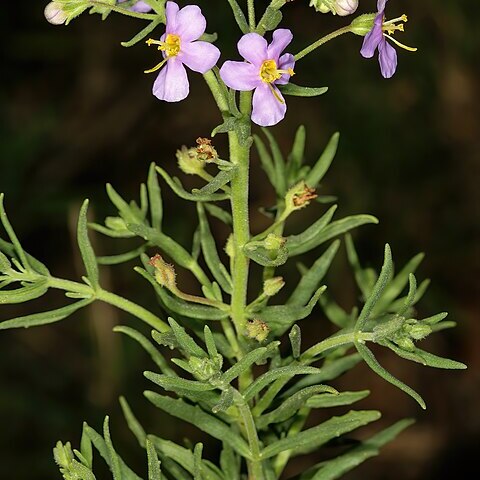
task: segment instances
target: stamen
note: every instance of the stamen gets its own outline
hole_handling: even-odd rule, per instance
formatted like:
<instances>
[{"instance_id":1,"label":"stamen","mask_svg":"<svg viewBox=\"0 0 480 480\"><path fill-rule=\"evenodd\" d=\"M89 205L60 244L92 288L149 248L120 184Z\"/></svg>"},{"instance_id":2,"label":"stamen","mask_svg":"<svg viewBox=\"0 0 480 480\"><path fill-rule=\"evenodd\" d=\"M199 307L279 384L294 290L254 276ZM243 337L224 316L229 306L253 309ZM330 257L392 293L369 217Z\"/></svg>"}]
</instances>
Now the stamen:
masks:
<instances>
[{"instance_id":1,"label":"stamen","mask_svg":"<svg viewBox=\"0 0 480 480\"><path fill-rule=\"evenodd\" d=\"M396 23L397 21L400 22L404 22L404 23L408 22L408 18L406 14L403 14L402 16L395 18L385 22L383 22L383 25L388 25Z\"/></svg>"},{"instance_id":2,"label":"stamen","mask_svg":"<svg viewBox=\"0 0 480 480\"><path fill-rule=\"evenodd\" d=\"M401 48L411 52L415 52L419 49L418 48L412 47L410 47L400 42L394 38L385 33L384 32L383 36L390 40L394 43Z\"/></svg>"},{"instance_id":3,"label":"stamen","mask_svg":"<svg viewBox=\"0 0 480 480\"><path fill-rule=\"evenodd\" d=\"M277 101L278 101L282 104L286 103L285 102L280 96L276 89L272 84L273 83L268 83L269 87L271 90L273 94Z\"/></svg>"},{"instance_id":4,"label":"stamen","mask_svg":"<svg viewBox=\"0 0 480 480\"><path fill-rule=\"evenodd\" d=\"M167 62L168 58L168 57L166 58L154 67L148 70L144 71L145 74L152 73L159 70L159 69L163 67L163 65Z\"/></svg>"}]
</instances>

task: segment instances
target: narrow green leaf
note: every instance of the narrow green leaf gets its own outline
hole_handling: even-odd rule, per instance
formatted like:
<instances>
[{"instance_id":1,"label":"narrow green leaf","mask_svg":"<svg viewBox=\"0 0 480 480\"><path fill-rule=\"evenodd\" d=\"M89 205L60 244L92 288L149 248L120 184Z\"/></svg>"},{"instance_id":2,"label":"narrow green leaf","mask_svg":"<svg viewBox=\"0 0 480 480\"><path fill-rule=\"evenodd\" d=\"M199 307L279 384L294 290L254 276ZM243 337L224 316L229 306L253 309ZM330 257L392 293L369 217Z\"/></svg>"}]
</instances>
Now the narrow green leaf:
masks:
<instances>
[{"instance_id":1,"label":"narrow green leaf","mask_svg":"<svg viewBox=\"0 0 480 480\"><path fill-rule=\"evenodd\" d=\"M118 194L111 184L107 183L106 188L107 194L109 198L113 204L117 209L120 215L125 222L136 223L140 220L133 212L130 205Z\"/></svg>"},{"instance_id":2,"label":"narrow green leaf","mask_svg":"<svg viewBox=\"0 0 480 480\"><path fill-rule=\"evenodd\" d=\"M113 476L113 480L122 480L122 473L120 467L119 459L117 454L113 446L111 439L109 427L109 417L106 415L104 423L103 432L108 455L109 459L109 466Z\"/></svg>"},{"instance_id":3,"label":"narrow green leaf","mask_svg":"<svg viewBox=\"0 0 480 480\"><path fill-rule=\"evenodd\" d=\"M194 451L194 480L203 480L204 476L203 475L202 460L203 444L198 442L195 446Z\"/></svg>"},{"instance_id":4,"label":"narrow green leaf","mask_svg":"<svg viewBox=\"0 0 480 480\"><path fill-rule=\"evenodd\" d=\"M303 162L305 152L306 136L306 130L304 125L300 125L297 130L295 136L293 144L292 149L288 158L288 162L287 167L289 183L294 184L298 180L297 176Z\"/></svg>"},{"instance_id":5,"label":"narrow green leaf","mask_svg":"<svg viewBox=\"0 0 480 480\"><path fill-rule=\"evenodd\" d=\"M341 392L336 395L331 395L325 394L312 397L307 400L306 405L309 408L328 408L333 407L350 405L365 398L371 393L368 389L363 391L351 392Z\"/></svg>"},{"instance_id":6,"label":"narrow green leaf","mask_svg":"<svg viewBox=\"0 0 480 480\"><path fill-rule=\"evenodd\" d=\"M134 414L125 398L122 395L119 399L121 407L129 428L136 438L140 446L145 447L146 437L146 433L142 426Z\"/></svg>"},{"instance_id":7,"label":"narrow green leaf","mask_svg":"<svg viewBox=\"0 0 480 480\"><path fill-rule=\"evenodd\" d=\"M366 300L369 296L372 290L373 286L371 282L371 276L367 274L367 271L362 268L351 236L350 234L346 234L345 239L348 260L353 270L357 285L362 293L363 299Z\"/></svg>"},{"instance_id":8,"label":"narrow green leaf","mask_svg":"<svg viewBox=\"0 0 480 480\"><path fill-rule=\"evenodd\" d=\"M324 94L328 91L328 87L308 87L296 85L290 82L288 84L279 86L279 88L283 95L303 97L312 97L319 96Z\"/></svg>"},{"instance_id":9,"label":"narrow green leaf","mask_svg":"<svg viewBox=\"0 0 480 480\"><path fill-rule=\"evenodd\" d=\"M336 154L338 146L340 135L337 131L330 139L325 149L307 176L305 181L309 187L314 188L320 183L327 172Z\"/></svg>"},{"instance_id":10,"label":"narrow green leaf","mask_svg":"<svg viewBox=\"0 0 480 480\"><path fill-rule=\"evenodd\" d=\"M143 374L146 378L168 391L182 391L201 392L213 390L216 388L209 383L169 376L147 371Z\"/></svg>"},{"instance_id":11,"label":"narrow green leaf","mask_svg":"<svg viewBox=\"0 0 480 480\"><path fill-rule=\"evenodd\" d=\"M283 197L285 195L287 188L285 167L286 169L285 161L282 154L279 146L277 142L271 132L267 128L262 128L262 130L269 142L270 147L273 157L273 163L274 165L276 182L279 196Z\"/></svg>"},{"instance_id":12,"label":"narrow green leaf","mask_svg":"<svg viewBox=\"0 0 480 480\"><path fill-rule=\"evenodd\" d=\"M161 168L157 166L156 168L157 172L161 175L169 186L174 192L178 196L183 199L192 201L201 202L211 202L225 200L229 199L229 195L225 193L200 194L198 193L195 194L187 192L183 187L181 183L178 179L170 177L168 173Z\"/></svg>"},{"instance_id":13,"label":"narrow green leaf","mask_svg":"<svg viewBox=\"0 0 480 480\"><path fill-rule=\"evenodd\" d=\"M200 236L203 254L208 267L215 279L226 293L231 294L232 290L232 279L219 257L214 238L211 232L209 224L203 207L201 203L197 203L197 210L199 218L200 230Z\"/></svg>"},{"instance_id":14,"label":"narrow green leaf","mask_svg":"<svg viewBox=\"0 0 480 480\"><path fill-rule=\"evenodd\" d=\"M67 477L70 478L78 478L82 480L97 480L91 469L85 466L74 459L69 467L69 474L75 475L75 477Z\"/></svg>"},{"instance_id":15,"label":"narrow green leaf","mask_svg":"<svg viewBox=\"0 0 480 480\"><path fill-rule=\"evenodd\" d=\"M156 167L155 163L151 163L148 176L147 183L150 207L151 224L154 229L160 231L163 215L163 205L162 201L161 192L156 171Z\"/></svg>"},{"instance_id":16,"label":"narrow green leaf","mask_svg":"<svg viewBox=\"0 0 480 480\"><path fill-rule=\"evenodd\" d=\"M93 462L93 455L92 442L87 433L86 428L87 425L84 421L82 432L80 447L80 452L82 456L85 460L88 467L92 468Z\"/></svg>"},{"instance_id":17,"label":"narrow green leaf","mask_svg":"<svg viewBox=\"0 0 480 480\"><path fill-rule=\"evenodd\" d=\"M171 327L174 334L179 344L185 352L186 352L190 355L202 358L208 356L205 352L194 340L186 331L183 327L178 324L173 318L168 318L168 322Z\"/></svg>"},{"instance_id":18,"label":"narrow green leaf","mask_svg":"<svg viewBox=\"0 0 480 480\"><path fill-rule=\"evenodd\" d=\"M299 326L295 324L292 328L289 334L289 339L291 344L292 350L292 354L293 358L297 360L300 357L301 353L301 331Z\"/></svg>"},{"instance_id":19,"label":"narrow green leaf","mask_svg":"<svg viewBox=\"0 0 480 480\"><path fill-rule=\"evenodd\" d=\"M218 355L218 352L214 337L208 325L205 325L204 330L204 334L205 344L207 348L208 353L211 359L216 359Z\"/></svg>"},{"instance_id":20,"label":"narrow green leaf","mask_svg":"<svg viewBox=\"0 0 480 480\"><path fill-rule=\"evenodd\" d=\"M340 244L340 240L335 240L324 253L312 266L307 272L303 274L299 283L290 297L287 302L288 304L297 305L305 304L317 288L327 272L338 250Z\"/></svg>"},{"instance_id":21,"label":"narrow green leaf","mask_svg":"<svg viewBox=\"0 0 480 480\"><path fill-rule=\"evenodd\" d=\"M265 171L270 182L276 191L278 195L282 195L281 194L278 189L276 173L272 158L265 145L263 141L256 133L253 137L256 148L258 152L262 167L264 171Z\"/></svg>"},{"instance_id":22,"label":"narrow green leaf","mask_svg":"<svg viewBox=\"0 0 480 480\"><path fill-rule=\"evenodd\" d=\"M400 389L415 399L422 409L426 409L426 405L423 399L417 392L407 385L402 382L381 366L378 361L375 357L373 353L364 345L357 342L355 345L358 351L369 367L376 373L383 378L388 382Z\"/></svg>"},{"instance_id":23,"label":"narrow green leaf","mask_svg":"<svg viewBox=\"0 0 480 480\"><path fill-rule=\"evenodd\" d=\"M119 230L115 230L93 222L89 222L88 227L93 230L111 238L131 238L135 237L135 234L131 232L126 229Z\"/></svg>"},{"instance_id":24,"label":"narrow green leaf","mask_svg":"<svg viewBox=\"0 0 480 480\"><path fill-rule=\"evenodd\" d=\"M296 375L304 375L315 374L321 371L319 368L306 366L294 365L281 367L268 371L260 376L246 388L243 394L246 401L249 401L253 398L265 388L276 380L281 378L287 381L294 377Z\"/></svg>"},{"instance_id":25,"label":"narrow green leaf","mask_svg":"<svg viewBox=\"0 0 480 480\"><path fill-rule=\"evenodd\" d=\"M206 194L213 194L226 185L232 180L236 173L236 166L225 170L220 171L210 182L200 189L194 189L192 192L193 195L198 195L202 197Z\"/></svg>"},{"instance_id":26,"label":"narrow green leaf","mask_svg":"<svg viewBox=\"0 0 480 480\"><path fill-rule=\"evenodd\" d=\"M337 390L331 387L324 385L314 385L300 390L288 398L278 407L274 410L263 415L256 420L256 423L259 429L265 429L269 424L282 422L294 416L306 403L313 396L321 393L328 394L338 394Z\"/></svg>"},{"instance_id":27,"label":"narrow green leaf","mask_svg":"<svg viewBox=\"0 0 480 480\"><path fill-rule=\"evenodd\" d=\"M213 416L206 413L198 407L191 406L181 400L175 400L171 398L162 396L153 392L146 391L144 394L149 401L162 410L177 418L190 423L211 436L229 444L233 449L245 458L251 458L249 448L244 439L232 430L229 426Z\"/></svg>"},{"instance_id":28,"label":"narrow green leaf","mask_svg":"<svg viewBox=\"0 0 480 480\"><path fill-rule=\"evenodd\" d=\"M146 245L142 245L142 246L122 254L107 256L103 256L97 257L97 263L100 265L116 265L128 262L139 257L139 256L145 252Z\"/></svg>"},{"instance_id":29,"label":"narrow green leaf","mask_svg":"<svg viewBox=\"0 0 480 480\"><path fill-rule=\"evenodd\" d=\"M88 237L87 218L87 214L89 201L85 200L81 208L78 220L77 239L80 252L86 271L87 277L95 290L99 287L99 274L98 267L94 251Z\"/></svg>"},{"instance_id":30,"label":"narrow green leaf","mask_svg":"<svg viewBox=\"0 0 480 480\"><path fill-rule=\"evenodd\" d=\"M231 226L233 223L232 215L228 212L214 204L206 203L204 205L206 210L207 210L210 215L218 219L224 223L228 226Z\"/></svg>"},{"instance_id":31,"label":"narrow green leaf","mask_svg":"<svg viewBox=\"0 0 480 480\"><path fill-rule=\"evenodd\" d=\"M393 268L392 256L391 253L390 246L386 243L384 257L384 262L380 274L371 294L365 303L361 311L355 326L357 332L362 330L369 318L372 311L385 289L391 277Z\"/></svg>"},{"instance_id":32,"label":"narrow green leaf","mask_svg":"<svg viewBox=\"0 0 480 480\"><path fill-rule=\"evenodd\" d=\"M0 305L5 304L14 304L23 303L28 301L33 300L42 296L48 291L48 283L46 279L41 279L35 283L27 285L23 287L11 290L0 290Z\"/></svg>"},{"instance_id":33,"label":"narrow green leaf","mask_svg":"<svg viewBox=\"0 0 480 480\"><path fill-rule=\"evenodd\" d=\"M148 437L146 439L146 446L148 465L148 480L162 480L161 465L155 447Z\"/></svg>"},{"instance_id":34,"label":"narrow green leaf","mask_svg":"<svg viewBox=\"0 0 480 480\"><path fill-rule=\"evenodd\" d=\"M349 326L351 321L351 316L342 308L331 298L330 298L326 292L320 299L320 304L325 314L330 321L337 326L341 328L345 328Z\"/></svg>"},{"instance_id":35,"label":"narrow green leaf","mask_svg":"<svg viewBox=\"0 0 480 480\"><path fill-rule=\"evenodd\" d=\"M228 0L228 4L229 3L233 13L235 19L241 31L245 34L251 31L250 30L250 29L244 13L238 3L237 0Z\"/></svg>"},{"instance_id":36,"label":"narrow green leaf","mask_svg":"<svg viewBox=\"0 0 480 480\"><path fill-rule=\"evenodd\" d=\"M4 330L14 328L26 328L49 324L62 320L66 318L76 311L84 307L93 302L93 298L88 299L84 299L67 306L55 310L28 315L23 317L19 317L6 321L0 323L0 330Z\"/></svg>"},{"instance_id":37,"label":"narrow green leaf","mask_svg":"<svg viewBox=\"0 0 480 480\"><path fill-rule=\"evenodd\" d=\"M233 450L228 444L224 443L220 456L220 466L222 471L224 475L225 480L240 480L240 460Z\"/></svg>"},{"instance_id":38,"label":"narrow green leaf","mask_svg":"<svg viewBox=\"0 0 480 480\"><path fill-rule=\"evenodd\" d=\"M299 433L277 441L265 447L262 453L262 458L269 458L287 450L291 451L292 455L305 454L311 452L327 442L342 435L381 418L380 412L374 411L351 411L345 415L338 417L334 417L319 425L303 431Z\"/></svg>"}]
</instances>

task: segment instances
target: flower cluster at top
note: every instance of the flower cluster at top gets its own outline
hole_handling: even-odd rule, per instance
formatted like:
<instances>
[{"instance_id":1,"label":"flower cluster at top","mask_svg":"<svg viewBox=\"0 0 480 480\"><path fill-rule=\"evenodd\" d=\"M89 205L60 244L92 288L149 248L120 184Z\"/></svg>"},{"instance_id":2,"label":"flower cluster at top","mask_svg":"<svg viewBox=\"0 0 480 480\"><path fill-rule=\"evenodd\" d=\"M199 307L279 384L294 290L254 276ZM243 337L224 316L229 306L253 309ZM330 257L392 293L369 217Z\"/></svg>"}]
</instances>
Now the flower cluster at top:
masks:
<instances>
[{"instance_id":1,"label":"flower cluster at top","mask_svg":"<svg viewBox=\"0 0 480 480\"><path fill-rule=\"evenodd\" d=\"M252 121L261 126L273 126L285 117L287 107L281 88L288 84L294 73L296 57L284 51L292 41L293 35L289 29L278 29L273 32L271 44L258 32L245 33L240 39L237 46L243 61L225 61L218 74L225 85L235 91L253 91ZM211 43L202 39L206 29L206 19L197 5L188 5L182 8L174 1L167 1L165 7L166 30L159 40L152 39L146 40L149 46L155 45L162 54L162 60L154 67L144 73L159 72L153 86L153 93L158 99L169 102L179 102L189 95L189 82L186 68L198 73L205 74L216 66L221 54L219 49ZM386 0L377 0L377 14L366 14L356 18L351 25L337 31L342 33L351 32L365 37L360 53L365 58L372 58L377 50L381 72L384 78L391 78L397 69L397 54L395 49L388 41L408 51L417 51L401 43L392 36L398 31L403 32L406 15L387 21L385 15ZM343 16L353 14L358 6L358 0L311 0L310 5L320 12L330 12ZM44 11L49 23L58 24L68 23L77 13L69 7L70 0L58 0L49 3ZM148 17L153 8L145 1L129 1L126 7L132 14ZM323 42L321 39L297 55L297 61ZM338 36L335 32L323 38L330 39ZM128 0L115 0L119 6Z\"/></svg>"}]
</instances>

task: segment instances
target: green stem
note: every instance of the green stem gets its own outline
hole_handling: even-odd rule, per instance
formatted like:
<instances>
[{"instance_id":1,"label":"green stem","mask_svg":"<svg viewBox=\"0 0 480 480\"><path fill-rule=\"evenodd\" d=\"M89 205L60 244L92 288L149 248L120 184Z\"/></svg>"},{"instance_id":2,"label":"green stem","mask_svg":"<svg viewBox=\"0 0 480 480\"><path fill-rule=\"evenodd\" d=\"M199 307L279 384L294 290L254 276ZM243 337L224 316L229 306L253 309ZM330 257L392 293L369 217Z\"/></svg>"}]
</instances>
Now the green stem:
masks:
<instances>
[{"instance_id":1,"label":"green stem","mask_svg":"<svg viewBox=\"0 0 480 480\"><path fill-rule=\"evenodd\" d=\"M256 23L255 16L255 11L254 0L248 0L248 12L249 26L252 32L255 30L255 21Z\"/></svg>"},{"instance_id":2,"label":"green stem","mask_svg":"<svg viewBox=\"0 0 480 480\"><path fill-rule=\"evenodd\" d=\"M351 27L352 26L348 25L337 30L321 38L295 55L295 60L297 61L301 59L322 45L335 38L343 34L351 32Z\"/></svg>"},{"instance_id":3,"label":"green stem","mask_svg":"<svg viewBox=\"0 0 480 480\"><path fill-rule=\"evenodd\" d=\"M100 288L94 291L90 286L73 281L50 277L48 280L48 285L53 288L83 295L87 298L92 296L99 300L114 306L124 311L129 313L138 318L157 330L163 332L169 331L170 327L158 317L143 307L134 303L129 300L107 291Z\"/></svg>"}]
</instances>

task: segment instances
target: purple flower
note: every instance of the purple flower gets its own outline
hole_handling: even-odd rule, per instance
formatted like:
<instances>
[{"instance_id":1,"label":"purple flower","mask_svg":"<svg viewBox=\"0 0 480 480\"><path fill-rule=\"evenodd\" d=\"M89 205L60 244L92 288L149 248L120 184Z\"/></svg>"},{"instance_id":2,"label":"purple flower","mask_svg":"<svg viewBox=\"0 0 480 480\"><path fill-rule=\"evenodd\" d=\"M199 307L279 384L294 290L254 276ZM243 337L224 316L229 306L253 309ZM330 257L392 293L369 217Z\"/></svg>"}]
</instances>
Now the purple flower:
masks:
<instances>
[{"instance_id":1,"label":"purple flower","mask_svg":"<svg viewBox=\"0 0 480 480\"><path fill-rule=\"evenodd\" d=\"M147 13L151 11L152 9L153 8L144 1L140 0L136 2L129 8L129 10L140 13ZM123 3L128 0L118 0L118 3Z\"/></svg>"},{"instance_id":2,"label":"purple flower","mask_svg":"<svg viewBox=\"0 0 480 480\"><path fill-rule=\"evenodd\" d=\"M175 2L169 1L166 4L166 31L159 41L151 39L147 40L148 45L158 45L158 50L162 51L164 59L155 67L144 73L150 73L160 70L158 76L153 85L153 93L158 99L170 102L177 102L187 98L189 91L189 83L184 65L196 72L203 74L214 67L218 60L220 55L219 49L210 43L197 40L206 30L206 20L198 6L189 5L181 9Z\"/></svg>"},{"instance_id":3,"label":"purple flower","mask_svg":"<svg viewBox=\"0 0 480 480\"><path fill-rule=\"evenodd\" d=\"M276 124L284 118L287 109L285 101L277 86L287 84L294 73L295 58L290 54L281 54L292 40L293 36L289 29L278 29L273 32L273 40L269 46L263 37L256 33L249 33L243 36L238 43L239 53L247 62L229 61L225 62L220 70L220 76L227 86L237 91L249 91L254 90L253 101L252 121L261 126L271 126Z\"/></svg>"},{"instance_id":4,"label":"purple flower","mask_svg":"<svg viewBox=\"0 0 480 480\"><path fill-rule=\"evenodd\" d=\"M365 58L372 58L378 47L380 69L384 78L391 78L395 73L397 66L397 53L394 47L387 42L387 39L391 41L398 46L409 51L416 51L417 49L405 45L394 39L392 35L397 31L404 31L404 24L408 20L406 15L397 18L389 21L385 21L385 8L388 0L377 0L377 7L378 12L375 18L373 27L365 37L360 53ZM402 23L396 24L397 20Z\"/></svg>"}]
</instances>

